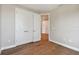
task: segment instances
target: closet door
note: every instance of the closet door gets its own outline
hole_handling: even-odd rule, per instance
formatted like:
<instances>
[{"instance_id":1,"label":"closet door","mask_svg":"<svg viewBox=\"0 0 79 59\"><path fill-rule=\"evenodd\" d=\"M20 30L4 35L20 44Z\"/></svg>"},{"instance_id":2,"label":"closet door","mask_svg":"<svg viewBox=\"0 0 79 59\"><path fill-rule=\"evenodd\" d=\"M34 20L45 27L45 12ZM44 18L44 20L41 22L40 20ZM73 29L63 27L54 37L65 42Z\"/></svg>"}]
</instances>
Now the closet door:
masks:
<instances>
[{"instance_id":1,"label":"closet door","mask_svg":"<svg viewBox=\"0 0 79 59\"><path fill-rule=\"evenodd\" d=\"M31 12L29 11L23 10L25 9L16 8L15 15L15 28L16 26L15 31L15 36L16 44L18 45L27 43L32 42L33 36L33 16Z\"/></svg>"},{"instance_id":2,"label":"closet door","mask_svg":"<svg viewBox=\"0 0 79 59\"><path fill-rule=\"evenodd\" d=\"M33 42L39 41L41 38L41 19L39 14L34 14L34 32L33 30L34 34L34 37Z\"/></svg>"}]
</instances>

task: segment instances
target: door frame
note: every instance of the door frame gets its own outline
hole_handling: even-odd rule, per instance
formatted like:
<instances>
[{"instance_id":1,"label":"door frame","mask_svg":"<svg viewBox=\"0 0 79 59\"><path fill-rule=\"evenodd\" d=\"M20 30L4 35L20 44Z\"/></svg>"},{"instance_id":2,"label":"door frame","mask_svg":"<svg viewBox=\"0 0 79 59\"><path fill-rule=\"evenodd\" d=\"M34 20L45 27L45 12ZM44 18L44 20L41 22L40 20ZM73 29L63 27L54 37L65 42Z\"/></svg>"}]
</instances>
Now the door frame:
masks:
<instances>
[{"instance_id":1,"label":"door frame","mask_svg":"<svg viewBox=\"0 0 79 59\"><path fill-rule=\"evenodd\" d=\"M44 14L40 14L40 16L43 15L48 15L48 39L50 42L51 35L50 30L51 32L50 26L51 22L50 21L50 13L42 13ZM41 19L41 34L42 32L42 17Z\"/></svg>"}]
</instances>

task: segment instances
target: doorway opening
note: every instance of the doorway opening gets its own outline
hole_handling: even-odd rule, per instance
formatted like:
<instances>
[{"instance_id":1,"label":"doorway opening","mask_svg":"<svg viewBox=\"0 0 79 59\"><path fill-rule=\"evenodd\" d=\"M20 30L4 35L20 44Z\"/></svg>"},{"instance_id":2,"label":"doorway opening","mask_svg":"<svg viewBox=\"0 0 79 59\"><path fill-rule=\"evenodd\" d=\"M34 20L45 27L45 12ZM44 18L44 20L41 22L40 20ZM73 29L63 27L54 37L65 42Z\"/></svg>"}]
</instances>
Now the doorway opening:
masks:
<instances>
[{"instance_id":1,"label":"doorway opening","mask_svg":"<svg viewBox=\"0 0 79 59\"><path fill-rule=\"evenodd\" d=\"M49 39L48 38L48 23L49 15L41 15L41 41L40 41L42 45L43 45L47 44Z\"/></svg>"}]
</instances>

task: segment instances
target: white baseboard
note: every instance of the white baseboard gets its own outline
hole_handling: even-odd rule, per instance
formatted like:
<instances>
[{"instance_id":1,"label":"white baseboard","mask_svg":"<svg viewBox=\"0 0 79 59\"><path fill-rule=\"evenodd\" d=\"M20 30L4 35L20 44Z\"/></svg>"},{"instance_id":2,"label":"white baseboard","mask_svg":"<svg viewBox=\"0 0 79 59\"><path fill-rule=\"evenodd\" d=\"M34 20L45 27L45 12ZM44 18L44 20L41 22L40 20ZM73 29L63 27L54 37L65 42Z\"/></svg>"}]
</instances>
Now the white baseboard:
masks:
<instances>
[{"instance_id":1,"label":"white baseboard","mask_svg":"<svg viewBox=\"0 0 79 59\"><path fill-rule=\"evenodd\" d=\"M50 40L50 41L60 45L66 47L75 51L78 51L79 53L79 49L68 45L66 44L61 43L56 41Z\"/></svg>"},{"instance_id":2,"label":"white baseboard","mask_svg":"<svg viewBox=\"0 0 79 59\"><path fill-rule=\"evenodd\" d=\"M2 47L0 50L5 50L11 48L13 48L17 46L30 43L31 42L25 43L27 42L22 42L24 43L21 43L13 45L6 47ZM35 42L37 42L36 40Z\"/></svg>"},{"instance_id":3,"label":"white baseboard","mask_svg":"<svg viewBox=\"0 0 79 59\"><path fill-rule=\"evenodd\" d=\"M52 40L50 40L50 41L60 45L71 49L79 52L79 49L68 45L62 43ZM3 47L0 49L0 53L2 49L3 50L15 47L23 44L19 44L17 45L12 45L7 47Z\"/></svg>"},{"instance_id":4,"label":"white baseboard","mask_svg":"<svg viewBox=\"0 0 79 59\"><path fill-rule=\"evenodd\" d=\"M2 47L1 50L3 50L11 48L16 47L16 45L12 45L7 47Z\"/></svg>"},{"instance_id":5,"label":"white baseboard","mask_svg":"<svg viewBox=\"0 0 79 59\"><path fill-rule=\"evenodd\" d=\"M20 43L16 43L15 45L17 46L30 43L31 42L24 42Z\"/></svg>"},{"instance_id":6,"label":"white baseboard","mask_svg":"<svg viewBox=\"0 0 79 59\"><path fill-rule=\"evenodd\" d=\"M13 48L20 45L26 44L26 42L22 43L21 43L9 46L5 47L2 47L1 50L5 50L8 49Z\"/></svg>"}]
</instances>

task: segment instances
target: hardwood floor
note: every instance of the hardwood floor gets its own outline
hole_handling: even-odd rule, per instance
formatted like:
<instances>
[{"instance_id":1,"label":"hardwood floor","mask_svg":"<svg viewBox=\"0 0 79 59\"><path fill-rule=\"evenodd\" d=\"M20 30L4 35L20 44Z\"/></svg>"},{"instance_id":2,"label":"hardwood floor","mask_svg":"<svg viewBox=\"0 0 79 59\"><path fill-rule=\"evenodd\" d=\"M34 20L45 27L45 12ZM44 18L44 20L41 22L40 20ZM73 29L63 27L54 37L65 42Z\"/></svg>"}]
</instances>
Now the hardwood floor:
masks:
<instances>
[{"instance_id":1,"label":"hardwood floor","mask_svg":"<svg viewBox=\"0 0 79 59\"><path fill-rule=\"evenodd\" d=\"M14 48L9 49L2 51L2 55L79 55L79 52L74 51L72 50L59 45L52 42L49 42L48 39L48 35L43 35L42 33L42 40L40 42L30 43L18 46Z\"/></svg>"}]
</instances>

